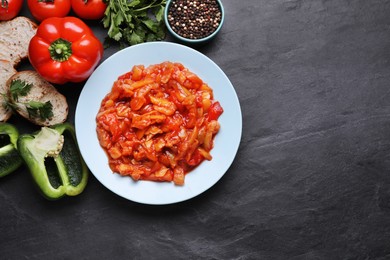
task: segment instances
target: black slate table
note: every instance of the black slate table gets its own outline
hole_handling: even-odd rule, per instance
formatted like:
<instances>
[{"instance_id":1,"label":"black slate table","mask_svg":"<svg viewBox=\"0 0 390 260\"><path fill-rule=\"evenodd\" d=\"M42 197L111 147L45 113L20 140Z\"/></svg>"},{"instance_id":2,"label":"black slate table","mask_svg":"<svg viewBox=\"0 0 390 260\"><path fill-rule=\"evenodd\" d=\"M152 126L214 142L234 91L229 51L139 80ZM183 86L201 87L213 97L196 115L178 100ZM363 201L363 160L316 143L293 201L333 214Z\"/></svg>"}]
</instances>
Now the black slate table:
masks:
<instances>
[{"instance_id":1,"label":"black slate table","mask_svg":"<svg viewBox=\"0 0 390 260\"><path fill-rule=\"evenodd\" d=\"M163 206L142 205L122 198L107 190L91 173L87 188L82 195L53 202L45 200L37 191L24 167L0 181L0 259L390 259L390 0L251 0L241 1L223 0L227 19L217 39L197 49L208 56L222 68L233 84L240 100L243 117L242 140L235 160L223 178L213 187L199 196L185 202ZM59 86L60 91L66 95L70 106L68 121L73 123L76 104L83 84ZM18 117L13 117L10 122L16 124L22 133L35 129L30 124ZM99 23L89 23L102 41L106 35ZM104 59L116 52L119 48L111 47L105 51ZM25 5L21 14L31 17ZM28 68L29 64L23 64L20 69ZM168 35L165 41L174 41Z\"/></svg>"}]
</instances>

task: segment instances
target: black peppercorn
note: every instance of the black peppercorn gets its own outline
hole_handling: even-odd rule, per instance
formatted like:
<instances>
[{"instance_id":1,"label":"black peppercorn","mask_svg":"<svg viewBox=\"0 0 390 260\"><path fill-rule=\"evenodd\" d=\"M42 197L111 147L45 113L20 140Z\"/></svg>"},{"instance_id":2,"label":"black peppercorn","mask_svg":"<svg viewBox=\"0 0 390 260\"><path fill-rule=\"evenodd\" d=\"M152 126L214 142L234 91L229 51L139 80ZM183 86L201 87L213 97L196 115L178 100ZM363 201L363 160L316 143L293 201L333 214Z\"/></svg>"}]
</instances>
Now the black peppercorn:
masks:
<instances>
[{"instance_id":1,"label":"black peppercorn","mask_svg":"<svg viewBox=\"0 0 390 260\"><path fill-rule=\"evenodd\" d=\"M168 10L168 21L173 31L184 38L193 39L199 39L204 38L212 34L218 27L221 21L221 11L218 2L215 0L173 0Z\"/></svg>"}]
</instances>

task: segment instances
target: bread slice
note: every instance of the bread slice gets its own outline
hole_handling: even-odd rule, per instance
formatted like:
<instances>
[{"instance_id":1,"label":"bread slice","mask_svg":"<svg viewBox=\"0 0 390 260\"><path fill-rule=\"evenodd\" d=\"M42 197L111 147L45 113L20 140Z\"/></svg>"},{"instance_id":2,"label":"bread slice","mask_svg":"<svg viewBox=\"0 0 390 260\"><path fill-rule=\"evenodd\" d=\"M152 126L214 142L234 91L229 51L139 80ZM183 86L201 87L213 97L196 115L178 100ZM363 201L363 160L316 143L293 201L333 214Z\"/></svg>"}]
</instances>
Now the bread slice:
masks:
<instances>
[{"instance_id":1,"label":"bread slice","mask_svg":"<svg viewBox=\"0 0 390 260\"><path fill-rule=\"evenodd\" d=\"M66 98L51 84L42 78L36 71L28 70L18 72L11 77L7 82L8 99L15 111L23 117L37 125L44 126L49 126L65 122L68 115L68 106Z\"/></svg>"},{"instance_id":2,"label":"bread slice","mask_svg":"<svg viewBox=\"0 0 390 260\"><path fill-rule=\"evenodd\" d=\"M9 78L14 75L17 71L14 69L13 65L10 61L4 60L0 60L0 113L0 122L5 122L10 118L12 114L12 110L10 108L7 104L7 86L6 84Z\"/></svg>"},{"instance_id":3,"label":"bread slice","mask_svg":"<svg viewBox=\"0 0 390 260\"><path fill-rule=\"evenodd\" d=\"M18 65L22 59L28 58L28 49L29 43L32 37L36 34L37 26L33 21L26 17L20 16L8 21L4 21L0 22L0 60L8 60L12 63L14 67Z\"/></svg>"}]
</instances>

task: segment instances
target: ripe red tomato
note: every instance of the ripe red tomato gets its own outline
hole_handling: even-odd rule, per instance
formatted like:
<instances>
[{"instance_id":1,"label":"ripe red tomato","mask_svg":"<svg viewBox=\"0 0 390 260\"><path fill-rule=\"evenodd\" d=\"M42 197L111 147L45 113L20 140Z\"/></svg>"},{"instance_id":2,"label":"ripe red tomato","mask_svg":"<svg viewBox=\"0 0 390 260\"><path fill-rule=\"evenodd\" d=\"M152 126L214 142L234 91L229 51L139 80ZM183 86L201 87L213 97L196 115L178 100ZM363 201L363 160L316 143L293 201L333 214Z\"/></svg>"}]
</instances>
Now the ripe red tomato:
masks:
<instances>
[{"instance_id":1,"label":"ripe red tomato","mask_svg":"<svg viewBox=\"0 0 390 260\"><path fill-rule=\"evenodd\" d=\"M1 0L0 9L0 20L3 21L10 20L17 16L21 9L23 2L23 0Z\"/></svg>"},{"instance_id":2,"label":"ripe red tomato","mask_svg":"<svg viewBox=\"0 0 390 260\"><path fill-rule=\"evenodd\" d=\"M27 3L30 11L32 15L36 20L41 21L42 21L47 18L52 17L63 17L67 16L71 9L71 4L70 0L27 0Z\"/></svg>"},{"instance_id":3,"label":"ripe red tomato","mask_svg":"<svg viewBox=\"0 0 390 260\"><path fill-rule=\"evenodd\" d=\"M86 20L93 20L102 19L104 15L104 13L107 7L107 4L103 1L105 0L71 0L72 9L76 14L79 17Z\"/></svg>"}]
</instances>

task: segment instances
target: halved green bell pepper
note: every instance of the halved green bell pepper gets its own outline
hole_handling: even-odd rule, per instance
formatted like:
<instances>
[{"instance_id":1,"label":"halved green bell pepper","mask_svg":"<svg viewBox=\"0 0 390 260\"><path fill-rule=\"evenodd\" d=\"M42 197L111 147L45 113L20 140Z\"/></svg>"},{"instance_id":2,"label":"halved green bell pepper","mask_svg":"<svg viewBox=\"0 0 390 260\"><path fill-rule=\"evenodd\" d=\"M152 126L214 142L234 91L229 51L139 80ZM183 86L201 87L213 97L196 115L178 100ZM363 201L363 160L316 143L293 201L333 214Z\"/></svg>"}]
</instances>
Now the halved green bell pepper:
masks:
<instances>
[{"instance_id":1,"label":"halved green bell pepper","mask_svg":"<svg viewBox=\"0 0 390 260\"><path fill-rule=\"evenodd\" d=\"M17 142L18 136L19 138L19 133L16 127L8 123L0 123L0 177L6 176L17 169L22 165L22 161L16 148Z\"/></svg>"},{"instance_id":2,"label":"halved green bell pepper","mask_svg":"<svg viewBox=\"0 0 390 260\"><path fill-rule=\"evenodd\" d=\"M48 127L42 127L40 131L33 134L26 134L19 136L17 143L19 152L30 172L35 182L43 194L48 199L53 200L58 199L64 196L75 196L81 193L86 187L88 176L88 169L80 153L77 143L74 127L70 123L66 123Z\"/></svg>"}]
</instances>

